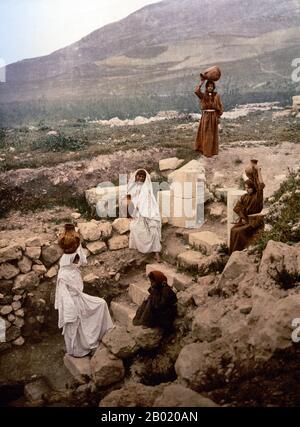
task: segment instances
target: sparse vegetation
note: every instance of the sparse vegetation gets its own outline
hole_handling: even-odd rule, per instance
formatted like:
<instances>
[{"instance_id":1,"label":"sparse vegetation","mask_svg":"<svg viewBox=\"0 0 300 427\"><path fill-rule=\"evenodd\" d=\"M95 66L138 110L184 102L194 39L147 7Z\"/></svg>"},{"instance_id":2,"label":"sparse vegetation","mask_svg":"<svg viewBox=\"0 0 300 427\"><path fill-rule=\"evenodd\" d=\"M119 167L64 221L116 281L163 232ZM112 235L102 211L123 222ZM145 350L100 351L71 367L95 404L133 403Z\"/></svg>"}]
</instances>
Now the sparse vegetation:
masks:
<instances>
[{"instance_id":1,"label":"sparse vegetation","mask_svg":"<svg viewBox=\"0 0 300 427\"><path fill-rule=\"evenodd\" d=\"M79 151L84 150L86 146L83 142L76 139L72 137L67 137L63 135L49 135L44 138L40 140L36 141L32 144L32 150L40 150L48 152L49 151L55 152L72 151Z\"/></svg>"},{"instance_id":2,"label":"sparse vegetation","mask_svg":"<svg viewBox=\"0 0 300 427\"><path fill-rule=\"evenodd\" d=\"M288 290L296 286L300 281L300 276L297 274L288 272L284 267L280 272L276 267L276 275L273 276L273 278L282 289L287 290Z\"/></svg>"},{"instance_id":3,"label":"sparse vegetation","mask_svg":"<svg viewBox=\"0 0 300 427\"><path fill-rule=\"evenodd\" d=\"M5 131L4 129L0 129L0 149L3 149L5 146Z\"/></svg>"},{"instance_id":4,"label":"sparse vegetation","mask_svg":"<svg viewBox=\"0 0 300 427\"><path fill-rule=\"evenodd\" d=\"M266 246L269 240L279 241L285 243L294 243L300 241L300 167L297 172L290 171L287 179L281 185L278 191L274 194L268 215L264 221L271 226L271 230L263 232L258 242L258 248L261 253Z\"/></svg>"},{"instance_id":5,"label":"sparse vegetation","mask_svg":"<svg viewBox=\"0 0 300 427\"><path fill-rule=\"evenodd\" d=\"M67 193L61 195L61 197L57 196L53 197L47 197L34 198L32 197L22 200L21 212L34 212L39 210L48 209L52 209L58 206L66 206L78 211L82 216L84 218L88 220L92 220L92 213L90 208L86 201L85 196L72 197L72 195L67 196ZM0 215L1 217L1 210Z\"/></svg>"}]
</instances>

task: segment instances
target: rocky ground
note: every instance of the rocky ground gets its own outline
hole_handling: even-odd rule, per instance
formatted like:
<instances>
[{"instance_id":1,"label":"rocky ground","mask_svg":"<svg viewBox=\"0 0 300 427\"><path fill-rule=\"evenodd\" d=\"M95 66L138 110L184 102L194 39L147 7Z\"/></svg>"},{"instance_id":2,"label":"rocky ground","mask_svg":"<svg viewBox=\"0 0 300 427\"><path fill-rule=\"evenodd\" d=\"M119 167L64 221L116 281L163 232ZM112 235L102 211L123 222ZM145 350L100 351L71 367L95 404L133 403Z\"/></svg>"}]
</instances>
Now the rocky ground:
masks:
<instances>
[{"instance_id":1,"label":"rocky ground","mask_svg":"<svg viewBox=\"0 0 300 427\"><path fill-rule=\"evenodd\" d=\"M144 256L128 250L128 225L91 221L92 213L84 197L84 191L104 181L116 182L117 174L145 167L160 181L166 177L159 172L158 161L165 158L176 156L186 161L197 157L192 148L198 123L191 117L149 123L110 127L94 123L65 124L5 131L0 153L2 159L0 217L0 308L12 332L10 343L0 344L0 400L3 406L101 405L106 406L174 406L192 403L196 406L299 406L299 347L291 339L293 318L300 318L299 281L300 274L299 217L299 119L291 116L290 112L273 106L246 114L224 119L222 124L220 155L212 159L204 159L207 183L211 196L205 207L205 224L198 230L187 230L167 225L163 226L163 263L159 267L166 274L178 297L178 317L173 335L163 338L159 331L132 328L131 320L138 305L147 294L146 274L157 266L151 256ZM76 220L84 235L90 265L83 269L86 292L106 298L117 325L92 357L80 362L64 358L63 340L57 328L57 313L52 309L59 252L56 245L57 235L63 223ZM261 162L270 211L266 232L258 245L229 257L226 248L227 228L225 199L219 187L241 187L243 168L252 157ZM45 139L50 131L78 137L85 146L82 150L46 151ZM199 233L209 232L225 243L214 245L211 238ZM278 225L287 228L286 237L278 234ZM40 148L32 151L28 148L35 144ZM11 243L16 251L11 255Z\"/></svg>"}]
</instances>

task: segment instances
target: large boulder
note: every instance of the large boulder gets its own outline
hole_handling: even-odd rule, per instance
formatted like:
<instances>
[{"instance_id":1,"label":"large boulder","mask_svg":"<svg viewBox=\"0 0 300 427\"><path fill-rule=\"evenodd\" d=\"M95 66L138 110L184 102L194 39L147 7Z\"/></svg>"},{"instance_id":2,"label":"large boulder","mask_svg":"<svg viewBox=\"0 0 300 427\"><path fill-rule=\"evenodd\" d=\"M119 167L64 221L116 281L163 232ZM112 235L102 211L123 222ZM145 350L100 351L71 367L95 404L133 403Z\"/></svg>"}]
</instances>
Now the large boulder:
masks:
<instances>
[{"instance_id":1,"label":"large boulder","mask_svg":"<svg viewBox=\"0 0 300 427\"><path fill-rule=\"evenodd\" d=\"M112 251L128 248L129 244L129 238L127 235L123 235L121 236L115 236L110 239L109 238L108 245L110 250Z\"/></svg>"},{"instance_id":2,"label":"large boulder","mask_svg":"<svg viewBox=\"0 0 300 427\"><path fill-rule=\"evenodd\" d=\"M215 340L222 335L222 331L220 325L220 320L223 314L222 310L216 306L209 308L199 308L195 311L194 318L192 324L192 329L193 335L197 340L210 342Z\"/></svg>"},{"instance_id":3,"label":"large boulder","mask_svg":"<svg viewBox=\"0 0 300 427\"><path fill-rule=\"evenodd\" d=\"M56 244L55 244L48 246L44 246L42 249L42 260L45 265L49 268L50 267L58 261L63 254L63 250Z\"/></svg>"},{"instance_id":4,"label":"large boulder","mask_svg":"<svg viewBox=\"0 0 300 427\"><path fill-rule=\"evenodd\" d=\"M71 374L79 383L84 384L89 381L92 375L91 365L90 363L90 359L88 356L79 358L75 358L67 354L64 357L64 364L65 366Z\"/></svg>"},{"instance_id":5,"label":"large boulder","mask_svg":"<svg viewBox=\"0 0 300 427\"><path fill-rule=\"evenodd\" d=\"M208 286L215 281L215 276L205 276L198 279L198 283L191 286L185 290L177 293L178 304L177 302L178 314L180 316L184 316L186 313L188 307L202 306L206 303L208 296ZM203 279L203 281L200 280Z\"/></svg>"},{"instance_id":6,"label":"large boulder","mask_svg":"<svg viewBox=\"0 0 300 427\"><path fill-rule=\"evenodd\" d=\"M84 240L91 242L96 241L101 239L102 234L102 230L97 222L91 221L92 222L84 223L79 223L78 226L80 233L82 236Z\"/></svg>"},{"instance_id":7,"label":"large boulder","mask_svg":"<svg viewBox=\"0 0 300 427\"><path fill-rule=\"evenodd\" d=\"M127 328L130 334L133 338L139 347L145 350L151 350L157 348L162 340L163 334L161 330L157 328L144 328L141 326L135 326L131 325Z\"/></svg>"},{"instance_id":8,"label":"large boulder","mask_svg":"<svg viewBox=\"0 0 300 427\"><path fill-rule=\"evenodd\" d=\"M0 265L0 279L4 279L8 280L13 278L19 274L20 270L16 267L13 265L9 263L3 263L1 264Z\"/></svg>"},{"instance_id":9,"label":"large boulder","mask_svg":"<svg viewBox=\"0 0 300 427\"><path fill-rule=\"evenodd\" d=\"M13 310L12 306L10 305L3 305L2 307L1 305L0 311L0 315L5 316L6 316L12 312Z\"/></svg>"},{"instance_id":10,"label":"large boulder","mask_svg":"<svg viewBox=\"0 0 300 427\"><path fill-rule=\"evenodd\" d=\"M118 326L108 331L102 340L102 342L109 350L113 354L117 357L122 358L127 358L133 356L139 348L135 341L132 337L127 331L125 327L120 327Z\"/></svg>"},{"instance_id":11,"label":"large boulder","mask_svg":"<svg viewBox=\"0 0 300 427\"><path fill-rule=\"evenodd\" d=\"M105 348L99 347L95 353L91 360L92 378L96 385L100 387L103 387L111 385L120 381L124 378L125 374L125 370L124 366L123 361L115 356L111 353Z\"/></svg>"},{"instance_id":12,"label":"large boulder","mask_svg":"<svg viewBox=\"0 0 300 427\"><path fill-rule=\"evenodd\" d=\"M174 158L169 158L160 160L159 163L159 167L160 171L176 170L180 165L181 166L184 161L183 159L179 159L176 157L172 157Z\"/></svg>"},{"instance_id":13,"label":"large boulder","mask_svg":"<svg viewBox=\"0 0 300 427\"><path fill-rule=\"evenodd\" d=\"M294 246L290 246L281 242L278 242L270 240L265 248L259 267L259 274L267 277L270 279L281 282L283 286L289 287L288 281L294 279L295 282L300 280L300 244Z\"/></svg>"},{"instance_id":14,"label":"large boulder","mask_svg":"<svg viewBox=\"0 0 300 427\"><path fill-rule=\"evenodd\" d=\"M28 257L33 260L38 260L40 258L41 254L41 247L26 247L25 254Z\"/></svg>"},{"instance_id":15,"label":"large boulder","mask_svg":"<svg viewBox=\"0 0 300 427\"><path fill-rule=\"evenodd\" d=\"M148 386L138 383L130 382L120 389L112 392L105 397L99 404L100 407L152 407L157 397L161 394L163 389L163 385L158 386L154 387Z\"/></svg>"},{"instance_id":16,"label":"large boulder","mask_svg":"<svg viewBox=\"0 0 300 427\"><path fill-rule=\"evenodd\" d=\"M174 383L166 386L163 391L162 395L157 398L154 403L152 407L218 407L211 399L206 398L192 390L185 387L179 384Z\"/></svg>"},{"instance_id":17,"label":"large boulder","mask_svg":"<svg viewBox=\"0 0 300 427\"><path fill-rule=\"evenodd\" d=\"M107 247L105 243L106 242L98 241L96 242L91 242L87 244L87 248L93 255L97 255L102 253L106 251L107 251Z\"/></svg>"},{"instance_id":18,"label":"large boulder","mask_svg":"<svg viewBox=\"0 0 300 427\"><path fill-rule=\"evenodd\" d=\"M130 224L131 220L128 218L118 218L113 222L112 226L115 231L119 234L125 234L130 231Z\"/></svg>"},{"instance_id":19,"label":"large boulder","mask_svg":"<svg viewBox=\"0 0 300 427\"><path fill-rule=\"evenodd\" d=\"M47 271L46 267L44 265L40 265L37 264L33 265L32 270L38 274L40 276L41 276L48 272Z\"/></svg>"},{"instance_id":20,"label":"large boulder","mask_svg":"<svg viewBox=\"0 0 300 427\"><path fill-rule=\"evenodd\" d=\"M51 390L47 382L44 378L41 378L36 380L25 385L24 390L24 395L27 401L32 402L42 400Z\"/></svg>"},{"instance_id":21,"label":"large boulder","mask_svg":"<svg viewBox=\"0 0 300 427\"><path fill-rule=\"evenodd\" d=\"M224 296L230 296L234 294L238 291L240 286L243 281L249 283L249 287L253 284L257 274L257 267L253 260L246 251L234 251L230 257L220 277L218 285L222 292Z\"/></svg>"},{"instance_id":22,"label":"large boulder","mask_svg":"<svg viewBox=\"0 0 300 427\"><path fill-rule=\"evenodd\" d=\"M249 343L256 348L256 357L264 361L269 360L276 351L285 349L291 347L293 344L292 338L293 328L292 324L295 319L300 317L300 295L291 295L276 302L271 296L267 301L266 297L261 300L257 298L248 320L252 332L249 338Z\"/></svg>"},{"instance_id":23,"label":"large boulder","mask_svg":"<svg viewBox=\"0 0 300 427\"><path fill-rule=\"evenodd\" d=\"M101 234L102 240L106 240L110 238L112 236L113 232L113 230L112 223L111 223L108 221L100 221L98 224L100 231L101 229Z\"/></svg>"},{"instance_id":24,"label":"large boulder","mask_svg":"<svg viewBox=\"0 0 300 427\"><path fill-rule=\"evenodd\" d=\"M209 388L216 388L227 382L238 380L244 376L261 372L280 351L294 347L292 336L294 319L299 318L300 308L300 295L291 295L285 298L277 299L264 290L258 287L254 287L246 312L242 313L239 305L234 309L235 304L229 301L223 315L217 323L222 332L222 336L211 341L209 334L205 342L189 344L182 349L176 361L175 368L180 382L197 391ZM211 319L208 326L212 327L214 319L214 310L219 306L212 303L210 309L204 307L203 311ZM195 317L194 321L202 334L205 327L205 320Z\"/></svg>"},{"instance_id":25,"label":"large boulder","mask_svg":"<svg viewBox=\"0 0 300 427\"><path fill-rule=\"evenodd\" d=\"M25 256L24 255L20 261L18 261L18 268L20 269L21 273L25 274L30 272L31 270L32 264L32 260L29 258Z\"/></svg>"},{"instance_id":26,"label":"large boulder","mask_svg":"<svg viewBox=\"0 0 300 427\"><path fill-rule=\"evenodd\" d=\"M35 289L39 284L39 277L37 273L35 272L31 272L26 274L21 274L16 277L12 291L17 294L25 290L29 291Z\"/></svg>"},{"instance_id":27,"label":"large boulder","mask_svg":"<svg viewBox=\"0 0 300 427\"><path fill-rule=\"evenodd\" d=\"M177 375L182 382L187 385L194 389L200 388L200 387L205 385L206 374L207 368L208 355L210 351L209 343L193 343L185 346L181 351L179 355L175 364L175 368Z\"/></svg>"},{"instance_id":28,"label":"large boulder","mask_svg":"<svg viewBox=\"0 0 300 427\"><path fill-rule=\"evenodd\" d=\"M14 244L1 248L0 249L0 263L3 263L8 261L19 260L22 258L22 246L18 244Z\"/></svg>"},{"instance_id":29,"label":"large boulder","mask_svg":"<svg viewBox=\"0 0 300 427\"><path fill-rule=\"evenodd\" d=\"M38 236L34 236L26 240L25 243L26 247L39 247L43 246L46 242L45 240Z\"/></svg>"},{"instance_id":30,"label":"large boulder","mask_svg":"<svg viewBox=\"0 0 300 427\"><path fill-rule=\"evenodd\" d=\"M57 275L59 268L57 265L53 265L47 272L45 275L45 278L51 279Z\"/></svg>"}]
</instances>

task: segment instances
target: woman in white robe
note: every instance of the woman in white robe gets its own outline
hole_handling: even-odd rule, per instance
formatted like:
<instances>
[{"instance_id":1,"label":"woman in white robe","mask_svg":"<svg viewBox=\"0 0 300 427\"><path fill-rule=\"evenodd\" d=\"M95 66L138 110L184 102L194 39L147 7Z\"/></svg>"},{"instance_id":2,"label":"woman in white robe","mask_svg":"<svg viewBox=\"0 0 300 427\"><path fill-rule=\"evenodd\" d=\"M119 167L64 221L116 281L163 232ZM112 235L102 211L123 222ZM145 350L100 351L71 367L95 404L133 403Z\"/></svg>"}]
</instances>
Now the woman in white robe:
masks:
<instances>
[{"instance_id":1,"label":"woman in white robe","mask_svg":"<svg viewBox=\"0 0 300 427\"><path fill-rule=\"evenodd\" d=\"M67 353L72 356L77 357L84 357L94 349L98 347L100 341L108 330L114 327L106 301L101 298L91 296L83 293L83 282L80 270L80 266L87 265L87 260L82 247L80 243L75 253L69 254L63 254L60 260L60 268L58 273L55 300L55 307L58 311L58 327L63 329L62 333L64 336ZM74 263L74 259L79 257L79 263Z\"/></svg>"},{"instance_id":2,"label":"woman in white robe","mask_svg":"<svg viewBox=\"0 0 300 427\"><path fill-rule=\"evenodd\" d=\"M142 253L155 253L157 261L160 261L160 253L162 248L161 243L161 228L162 226L160 213L158 204L153 192L153 189L150 175L145 169L140 169L132 174L128 184L128 193L131 197L131 201L133 206L132 218L130 226L129 248L137 250Z\"/></svg>"}]
</instances>

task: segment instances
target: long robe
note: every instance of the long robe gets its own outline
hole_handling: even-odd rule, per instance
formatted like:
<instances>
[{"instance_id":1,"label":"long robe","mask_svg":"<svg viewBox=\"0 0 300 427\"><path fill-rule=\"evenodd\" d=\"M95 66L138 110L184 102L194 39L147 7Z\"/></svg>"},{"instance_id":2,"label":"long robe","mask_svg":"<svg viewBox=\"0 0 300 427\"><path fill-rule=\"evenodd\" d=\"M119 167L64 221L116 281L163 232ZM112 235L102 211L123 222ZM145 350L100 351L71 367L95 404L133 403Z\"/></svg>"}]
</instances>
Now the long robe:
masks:
<instances>
[{"instance_id":1,"label":"long robe","mask_svg":"<svg viewBox=\"0 0 300 427\"><path fill-rule=\"evenodd\" d=\"M198 151L208 158L219 153L219 140L218 121L223 113L223 106L219 94L215 92L210 95L207 92L203 93L200 89L194 93L199 97L202 110L202 114L199 125L195 146L195 150ZM213 111L205 111L207 110L215 110Z\"/></svg>"},{"instance_id":2,"label":"long robe","mask_svg":"<svg viewBox=\"0 0 300 427\"><path fill-rule=\"evenodd\" d=\"M129 249L135 249L142 253L146 253L161 252L161 227L162 227L160 214L158 204L154 195L150 176L146 170L146 179L144 183L135 183L136 170L133 174L128 185L128 192L131 196L131 200L134 207L132 214L132 219L130 224Z\"/></svg>"},{"instance_id":3,"label":"long robe","mask_svg":"<svg viewBox=\"0 0 300 427\"><path fill-rule=\"evenodd\" d=\"M91 350L98 347L100 341L108 330L114 327L108 308L106 301L101 298L91 296L82 292L84 286L80 270L80 266L87 265L87 261L81 245L73 254L64 254L60 260L60 268L58 273L55 300L55 307L58 311L58 327L63 329L62 333L64 336L67 353L72 356L77 357L83 357L91 352ZM79 263L75 265L74 261L77 253L79 257Z\"/></svg>"},{"instance_id":4,"label":"long robe","mask_svg":"<svg viewBox=\"0 0 300 427\"><path fill-rule=\"evenodd\" d=\"M234 212L239 215L239 222L232 227L230 237L230 254L235 251L241 251L251 244L252 238L257 232L259 230L263 228L264 224L263 218L253 218L249 219L248 215L256 214L261 212L263 208L263 191L265 184L258 181L257 175L254 175L252 180L255 186L255 193L250 195L248 194L243 195L234 207ZM246 220L247 224L242 224L242 220Z\"/></svg>"},{"instance_id":5,"label":"long robe","mask_svg":"<svg viewBox=\"0 0 300 427\"><path fill-rule=\"evenodd\" d=\"M171 329L177 313L177 297L175 293L167 283L164 283L159 286L149 288L148 291L150 295L139 307L133 320L133 325L143 325L151 328L158 327L162 328L167 331Z\"/></svg>"}]
</instances>

